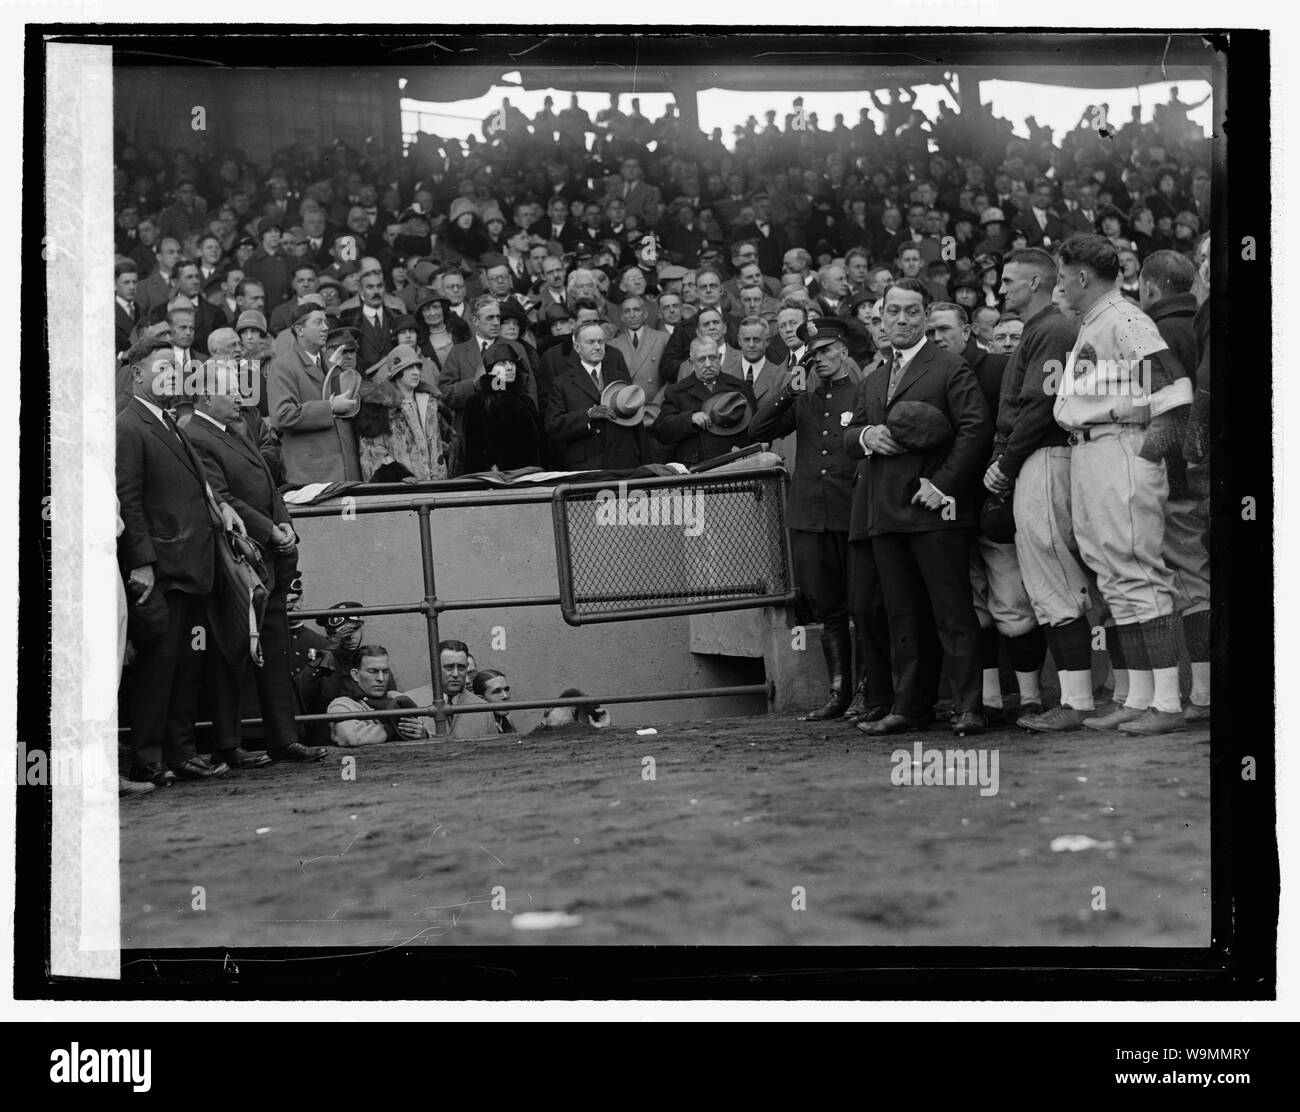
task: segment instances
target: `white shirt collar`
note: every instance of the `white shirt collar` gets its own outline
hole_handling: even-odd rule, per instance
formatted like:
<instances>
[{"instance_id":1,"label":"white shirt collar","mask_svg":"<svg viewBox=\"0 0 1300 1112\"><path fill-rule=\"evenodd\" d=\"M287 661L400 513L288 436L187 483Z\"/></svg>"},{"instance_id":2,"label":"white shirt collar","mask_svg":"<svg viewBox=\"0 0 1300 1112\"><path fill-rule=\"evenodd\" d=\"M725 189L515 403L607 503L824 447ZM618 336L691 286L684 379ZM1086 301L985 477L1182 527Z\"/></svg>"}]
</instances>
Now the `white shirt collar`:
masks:
<instances>
[{"instance_id":1,"label":"white shirt collar","mask_svg":"<svg viewBox=\"0 0 1300 1112\"><path fill-rule=\"evenodd\" d=\"M580 360L588 375L595 375L599 369L599 365L588 364L585 360Z\"/></svg>"},{"instance_id":2,"label":"white shirt collar","mask_svg":"<svg viewBox=\"0 0 1300 1112\"><path fill-rule=\"evenodd\" d=\"M117 304L121 306L129 315L133 308L133 303L128 302L120 296L116 296Z\"/></svg>"},{"instance_id":3,"label":"white shirt collar","mask_svg":"<svg viewBox=\"0 0 1300 1112\"><path fill-rule=\"evenodd\" d=\"M917 342L910 347L905 349L894 349L900 355L900 364L902 368L906 368L919 351L926 341L924 334ZM891 354L891 363L893 358Z\"/></svg>"},{"instance_id":4,"label":"white shirt collar","mask_svg":"<svg viewBox=\"0 0 1300 1112\"><path fill-rule=\"evenodd\" d=\"M194 411L195 416L200 417L208 421L224 432L227 431L227 427L224 423L219 422L209 414L201 410L196 407Z\"/></svg>"},{"instance_id":5,"label":"white shirt collar","mask_svg":"<svg viewBox=\"0 0 1300 1112\"><path fill-rule=\"evenodd\" d=\"M162 408L138 395L135 395L136 399L158 420L166 426L167 421Z\"/></svg>"}]
</instances>

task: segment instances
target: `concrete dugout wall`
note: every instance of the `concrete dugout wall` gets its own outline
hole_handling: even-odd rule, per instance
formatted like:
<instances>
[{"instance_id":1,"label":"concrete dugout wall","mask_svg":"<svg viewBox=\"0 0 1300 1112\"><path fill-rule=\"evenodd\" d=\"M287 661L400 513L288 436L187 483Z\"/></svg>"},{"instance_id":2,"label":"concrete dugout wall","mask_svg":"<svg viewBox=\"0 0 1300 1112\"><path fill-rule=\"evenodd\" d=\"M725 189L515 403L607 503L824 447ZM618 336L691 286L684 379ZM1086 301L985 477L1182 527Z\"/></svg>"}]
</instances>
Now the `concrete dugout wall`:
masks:
<instances>
[{"instance_id":1,"label":"concrete dugout wall","mask_svg":"<svg viewBox=\"0 0 1300 1112\"><path fill-rule=\"evenodd\" d=\"M595 696L758 683L766 678L763 659L692 651L692 617L676 617L568 627L556 605L445 612L440 617L440 637L469 643L479 668L497 668L509 676L515 701L550 698L571 685ZM551 505L543 504L434 509L431 518L437 593L443 601L559 594ZM296 518L305 591L303 609L320 609L345 600L370 605L418 602L423 596L418 519L414 511L344 516L342 502L338 516ZM406 691L429 685L426 623L422 614L368 616L365 639L388 647L399 685ZM615 724L636 725L767 712L767 701L759 695L611 706ZM525 731L540 721L540 711L514 713L515 723ZM629 577L636 575L635 561L629 558Z\"/></svg>"}]
</instances>

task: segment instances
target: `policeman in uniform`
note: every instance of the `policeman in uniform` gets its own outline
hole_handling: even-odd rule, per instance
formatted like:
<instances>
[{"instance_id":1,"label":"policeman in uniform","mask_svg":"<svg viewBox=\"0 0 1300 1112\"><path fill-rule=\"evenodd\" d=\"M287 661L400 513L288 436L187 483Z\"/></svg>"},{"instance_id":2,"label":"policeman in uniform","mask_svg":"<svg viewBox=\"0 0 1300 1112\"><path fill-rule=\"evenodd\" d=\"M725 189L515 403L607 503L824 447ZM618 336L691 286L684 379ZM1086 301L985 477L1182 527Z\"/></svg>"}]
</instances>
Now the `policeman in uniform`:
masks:
<instances>
[{"instance_id":1,"label":"policeman in uniform","mask_svg":"<svg viewBox=\"0 0 1300 1112\"><path fill-rule=\"evenodd\" d=\"M807 347L801 366L811 367L816 374L811 388L803 390L803 374L796 373L779 393L769 396L759 408L749 429L754 440L770 440L796 433L794 468L787 508L795 582L808 600L814 617L824 627L821 637L831 693L827 703L802 716L804 721L839 718L848 707L852 696L852 648L849 629L849 525L853 477L856 465L844 448L843 431L851 419L857 387L848 370L847 322L833 317L817 317L799 326L798 335Z\"/></svg>"}]
</instances>

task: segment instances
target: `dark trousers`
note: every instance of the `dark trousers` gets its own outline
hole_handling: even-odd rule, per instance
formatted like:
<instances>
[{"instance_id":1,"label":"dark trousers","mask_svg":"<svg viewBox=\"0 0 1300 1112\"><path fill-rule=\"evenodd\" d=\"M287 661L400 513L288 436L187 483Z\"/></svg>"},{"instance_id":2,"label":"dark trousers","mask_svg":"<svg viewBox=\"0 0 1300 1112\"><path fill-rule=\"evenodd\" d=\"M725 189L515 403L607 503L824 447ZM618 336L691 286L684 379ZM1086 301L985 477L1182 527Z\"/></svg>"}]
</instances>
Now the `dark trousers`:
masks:
<instances>
[{"instance_id":1,"label":"dark trousers","mask_svg":"<svg viewBox=\"0 0 1300 1112\"><path fill-rule=\"evenodd\" d=\"M865 685L867 707L891 706L893 702L890 632L886 607L873 547L869 539L849 543L850 593L850 606L855 626L858 680Z\"/></svg>"},{"instance_id":2,"label":"dark trousers","mask_svg":"<svg viewBox=\"0 0 1300 1112\"><path fill-rule=\"evenodd\" d=\"M849 620L849 569L847 532L839 531L818 532L790 529L794 582L806 600L812 620L822 624L826 630L847 629Z\"/></svg>"},{"instance_id":3,"label":"dark trousers","mask_svg":"<svg viewBox=\"0 0 1300 1112\"><path fill-rule=\"evenodd\" d=\"M248 661L233 667L215 647L210 652L206 677L211 696L211 707L214 733L213 750L218 752L235 748L241 745L242 690L246 671L250 671L256 688L258 705L263 724L260 732L268 749L284 748L298 740L298 729L293 719L297 709L291 666L290 637L283 591L271 591L260 631L263 663L260 668Z\"/></svg>"},{"instance_id":4,"label":"dark trousers","mask_svg":"<svg viewBox=\"0 0 1300 1112\"><path fill-rule=\"evenodd\" d=\"M871 539L884 596L896 672L894 712L910 716L929 715L937 696L941 661L933 647L935 632L947 660L956 712L981 710L980 634L970 587L969 568L972 533L970 529L946 529L923 532L882 534Z\"/></svg>"},{"instance_id":5,"label":"dark trousers","mask_svg":"<svg viewBox=\"0 0 1300 1112\"><path fill-rule=\"evenodd\" d=\"M165 592L163 597L167 610L166 631L157 642L137 652L132 664L129 684L130 742L132 763L137 768L164 763L174 765L195 757L195 726L199 683L203 664L201 651L195 649L196 631L205 626L207 597L175 590Z\"/></svg>"}]
</instances>

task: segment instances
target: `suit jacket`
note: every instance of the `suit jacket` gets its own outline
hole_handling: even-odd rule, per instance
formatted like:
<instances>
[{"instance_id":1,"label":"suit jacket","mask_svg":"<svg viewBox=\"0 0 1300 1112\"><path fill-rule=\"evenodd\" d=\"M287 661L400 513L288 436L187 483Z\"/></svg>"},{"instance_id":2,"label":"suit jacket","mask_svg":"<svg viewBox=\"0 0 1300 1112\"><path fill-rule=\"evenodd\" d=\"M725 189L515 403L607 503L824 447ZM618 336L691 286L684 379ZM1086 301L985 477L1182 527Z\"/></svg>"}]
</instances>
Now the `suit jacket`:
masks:
<instances>
[{"instance_id":1,"label":"suit jacket","mask_svg":"<svg viewBox=\"0 0 1300 1112\"><path fill-rule=\"evenodd\" d=\"M665 378L671 382L676 382L690 373L689 361L691 344L697 333L696 320L680 324L676 327L669 338L661 361ZM733 318L725 318L725 343L728 348L738 348L738 329Z\"/></svg>"},{"instance_id":2,"label":"suit jacket","mask_svg":"<svg viewBox=\"0 0 1300 1112\"><path fill-rule=\"evenodd\" d=\"M562 370L551 385L543 410L545 432L556 446L563 470L631 470L650 460L650 454L643 425L624 426L608 421L588 422L586 414L591 407L599 404L601 394L575 354L573 363ZM611 349L607 348L600 372L606 384L619 378L612 366Z\"/></svg>"},{"instance_id":3,"label":"suit jacket","mask_svg":"<svg viewBox=\"0 0 1300 1112\"><path fill-rule=\"evenodd\" d=\"M361 480L358 450L351 418L334 416L329 400L323 397L324 373L296 340L289 351L272 359L267 374L267 395L271 425L281 436L281 458L287 483L297 486L313 483Z\"/></svg>"},{"instance_id":4,"label":"suit jacket","mask_svg":"<svg viewBox=\"0 0 1300 1112\"><path fill-rule=\"evenodd\" d=\"M207 341L212 332L222 327L227 327L222 311L201 296L196 299L192 299L195 303L195 333L192 349L206 351L208 346Z\"/></svg>"},{"instance_id":5,"label":"suit jacket","mask_svg":"<svg viewBox=\"0 0 1300 1112\"><path fill-rule=\"evenodd\" d=\"M556 380L565 371L576 367L585 375L571 339L564 339L542 353L538 379L538 393L544 402ZM602 374L606 383L617 381L631 381L631 373L622 352L611 342L606 345Z\"/></svg>"},{"instance_id":6,"label":"suit jacket","mask_svg":"<svg viewBox=\"0 0 1300 1112\"><path fill-rule=\"evenodd\" d=\"M153 566L156 593L177 590L204 596L212 590L215 566L214 526L207 501L205 469L181 429L175 436L140 402L134 400L116 416L116 482L120 516L125 527L118 539L118 558L124 575L136 567Z\"/></svg>"},{"instance_id":7,"label":"suit jacket","mask_svg":"<svg viewBox=\"0 0 1300 1112\"><path fill-rule=\"evenodd\" d=\"M1015 217L1011 222L1012 231L1024 233L1029 247L1043 247L1045 237L1050 240L1052 245L1058 244L1070 236L1073 229L1053 213L1049 211L1045 228L1041 228L1032 209Z\"/></svg>"},{"instance_id":8,"label":"suit jacket","mask_svg":"<svg viewBox=\"0 0 1300 1112\"><path fill-rule=\"evenodd\" d=\"M170 294L171 288L171 281L163 277L160 270L155 266L154 270L144 280L140 281L137 287L135 303L141 316L147 315L153 308L159 305L165 306Z\"/></svg>"},{"instance_id":9,"label":"suit jacket","mask_svg":"<svg viewBox=\"0 0 1300 1112\"><path fill-rule=\"evenodd\" d=\"M850 424L844 432L844 445L850 457L865 460L856 477L850 540L890 533L973 527L983 472L988 462L992 439L992 421L974 373L964 359L926 341L910 362L891 401L886 402L889 379L887 364L863 378ZM889 410L904 400L925 402L941 410L954 430L953 438L927 451L865 457L859 436L867 425L888 424ZM910 502L923 476L956 501L950 516Z\"/></svg>"},{"instance_id":10,"label":"suit jacket","mask_svg":"<svg viewBox=\"0 0 1300 1112\"><path fill-rule=\"evenodd\" d=\"M263 287L266 306L278 307L292 292L290 265L284 256L277 254L269 254L260 246L248 260L244 270L246 278L258 281Z\"/></svg>"},{"instance_id":11,"label":"suit jacket","mask_svg":"<svg viewBox=\"0 0 1300 1112\"><path fill-rule=\"evenodd\" d=\"M217 497L233 506L242 519L249 535L264 547L269 546L274 525L291 523L290 516L265 460L244 429L229 424L224 431L197 412L186 428L186 433L206 471L208 481ZM275 563L268 558L268 569Z\"/></svg>"},{"instance_id":12,"label":"suit jacket","mask_svg":"<svg viewBox=\"0 0 1300 1112\"><path fill-rule=\"evenodd\" d=\"M1096 220L1090 220L1078 209L1071 210L1067 209L1058 214L1060 220L1071 232L1096 233L1097 229ZM1098 211L1094 208L1094 215Z\"/></svg>"},{"instance_id":13,"label":"suit jacket","mask_svg":"<svg viewBox=\"0 0 1300 1112\"><path fill-rule=\"evenodd\" d=\"M661 195L658 188L639 180L632 184L630 191L624 197L624 184L619 184L609 196L624 199L626 216L630 218L635 217L639 228L652 228L658 219L657 204Z\"/></svg>"},{"instance_id":14,"label":"suit jacket","mask_svg":"<svg viewBox=\"0 0 1300 1112\"><path fill-rule=\"evenodd\" d=\"M780 274L784 255L792 246L784 229L774 221L769 221L768 233L765 237L755 223L734 226L728 239L733 243L743 239L753 239L758 245L760 267L764 275L775 276Z\"/></svg>"},{"instance_id":15,"label":"suit jacket","mask_svg":"<svg viewBox=\"0 0 1300 1112\"><path fill-rule=\"evenodd\" d=\"M136 324L136 319L124 311L115 297L114 301L115 315L115 350L119 353L124 352L130 348L132 341L132 334Z\"/></svg>"},{"instance_id":16,"label":"suit jacket","mask_svg":"<svg viewBox=\"0 0 1300 1112\"><path fill-rule=\"evenodd\" d=\"M1003 378L1010 356L995 354L981 349L976 342L972 333L963 352L963 357L975 374L990 414L996 422Z\"/></svg>"},{"instance_id":17,"label":"suit jacket","mask_svg":"<svg viewBox=\"0 0 1300 1112\"><path fill-rule=\"evenodd\" d=\"M622 331L606 346L620 352L624 358L631 382L642 387L648 401L657 402L667 383L661 372L661 360L668 341L667 333L645 326L641 331L637 348L633 349L630 333Z\"/></svg>"},{"instance_id":18,"label":"suit jacket","mask_svg":"<svg viewBox=\"0 0 1300 1112\"><path fill-rule=\"evenodd\" d=\"M339 312L339 325L357 328L360 335L358 342L357 365L363 373L387 355L392 345L392 326L397 317L385 304L378 328L365 317L364 308L359 305Z\"/></svg>"},{"instance_id":19,"label":"suit jacket","mask_svg":"<svg viewBox=\"0 0 1300 1112\"><path fill-rule=\"evenodd\" d=\"M729 452L734 448L745 447L757 439L748 431L736 436L720 436L696 427L692 419L694 414L701 411L704 401L713 393L734 390L744 394L752 406L757 407L753 391L744 381L724 373L720 374L712 392L694 373L666 388L660 415L651 427L651 434L662 443L672 446L672 461L690 466Z\"/></svg>"}]
</instances>

